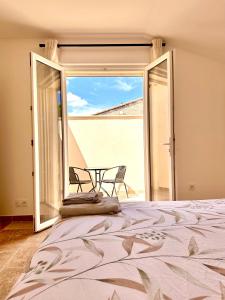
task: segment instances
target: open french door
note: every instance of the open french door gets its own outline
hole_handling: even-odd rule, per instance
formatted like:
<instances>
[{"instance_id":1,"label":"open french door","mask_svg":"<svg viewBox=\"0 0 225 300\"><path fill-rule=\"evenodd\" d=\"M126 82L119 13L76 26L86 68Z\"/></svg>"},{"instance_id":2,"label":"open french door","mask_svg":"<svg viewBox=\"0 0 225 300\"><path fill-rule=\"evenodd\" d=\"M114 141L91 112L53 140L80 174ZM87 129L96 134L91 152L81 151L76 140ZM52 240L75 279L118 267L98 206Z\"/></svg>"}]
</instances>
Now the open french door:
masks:
<instances>
[{"instance_id":1,"label":"open french door","mask_svg":"<svg viewBox=\"0 0 225 300\"><path fill-rule=\"evenodd\" d=\"M65 195L65 189L67 185L67 168L65 167L67 163L66 112L66 105L64 88L63 69L61 66L46 59L34 53L31 53L32 94L33 135L34 163L34 229L36 232L44 229L54 224L59 214L59 209L62 200Z\"/></svg>"},{"instance_id":2,"label":"open french door","mask_svg":"<svg viewBox=\"0 0 225 300\"><path fill-rule=\"evenodd\" d=\"M145 99L144 104L145 118L145 147L146 151L145 156L146 166L146 199L154 200L175 200L175 188L174 143L175 143L174 130L173 99L173 71L172 52L167 52L146 67L145 72Z\"/></svg>"}]
</instances>

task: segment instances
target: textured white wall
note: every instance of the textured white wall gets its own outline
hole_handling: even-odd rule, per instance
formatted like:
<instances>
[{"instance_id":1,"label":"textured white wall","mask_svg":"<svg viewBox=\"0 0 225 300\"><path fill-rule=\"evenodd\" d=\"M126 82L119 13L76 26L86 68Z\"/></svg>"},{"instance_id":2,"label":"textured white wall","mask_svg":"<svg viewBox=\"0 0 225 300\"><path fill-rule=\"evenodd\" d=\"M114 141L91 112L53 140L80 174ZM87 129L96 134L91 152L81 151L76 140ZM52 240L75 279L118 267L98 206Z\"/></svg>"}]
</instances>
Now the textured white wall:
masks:
<instances>
[{"instance_id":1,"label":"textured white wall","mask_svg":"<svg viewBox=\"0 0 225 300\"><path fill-rule=\"evenodd\" d=\"M120 117L100 116L98 118L94 117L78 118L69 118L69 135L68 147L69 149L69 165L85 168L86 167L114 167L120 165L125 165L127 168L125 179L130 193L133 194L141 192L144 192L144 159L143 136L143 119L139 117L128 117L124 116ZM110 190L111 186L109 184L108 189Z\"/></svg>"},{"instance_id":2,"label":"textured white wall","mask_svg":"<svg viewBox=\"0 0 225 300\"><path fill-rule=\"evenodd\" d=\"M219 198L225 198L225 82L225 64L188 52L182 50L176 49L174 57L175 58L174 69L175 76L174 80L175 84L175 127L176 143L177 199L196 199ZM194 185L193 189L189 185Z\"/></svg>"},{"instance_id":3,"label":"textured white wall","mask_svg":"<svg viewBox=\"0 0 225 300\"><path fill-rule=\"evenodd\" d=\"M0 200L0 215L18 215L33 214L32 155L32 148L30 143L32 135L31 118L31 113L30 109L31 101L30 76L30 61L29 54L31 50L39 52L38 41L34 40L12 39L0 39L0 102L1 106L0 113ZM16 207L16 201L23 199L26 200L29 206L22 208Z\"/></svg>"},{"instance_id":4,"label":"textured white wall","mask_svg":"<svg viewBox=\"0 0 225 300\"><path fill-rule=\"evenodd\" d=\"M225 87L224 83L225 73L224 64L215 61L190 52L177 49L175 55L175 114L176 148L177 192L179 199L187 199L225 197L225 118ZM29 51L42 52L38 45L39 41L30 39L0 39L0 102L1 106L0 115L0 215L16 215L31 214L33 210L32 163L32 149L30 144L32 130L31 123L31 115L29 108L31 101ZM104 62L114 57L114 62L149 62L148 52L144 53L141 59L138 58L138 52L126 56L126 52L119 52L118 57L115 51L110 51L110 55L102 51L97 53L84 52L77 58L79 62ZM18 199L26 199L28 203L28 208L17 208L14 203ZM195 184L195 189L189 190L189 184Z\"/></svg>"}]
</instances>

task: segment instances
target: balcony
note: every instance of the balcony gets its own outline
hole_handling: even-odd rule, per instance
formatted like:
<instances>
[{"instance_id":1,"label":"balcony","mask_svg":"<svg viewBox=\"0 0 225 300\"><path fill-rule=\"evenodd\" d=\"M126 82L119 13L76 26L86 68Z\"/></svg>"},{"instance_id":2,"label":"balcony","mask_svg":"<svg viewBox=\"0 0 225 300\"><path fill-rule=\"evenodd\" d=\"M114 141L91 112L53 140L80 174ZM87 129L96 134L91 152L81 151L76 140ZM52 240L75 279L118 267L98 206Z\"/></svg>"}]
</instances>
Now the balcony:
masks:
<instances>
[{"instance_id":1,"label":"balcony","mask_svg":"<svg viewBox=\"0 0 225 300\"><path fill-rule=\"evenodd\" d=\"M112 167L120 165L125 165L127 168L125 179L128 189L129 198L127 199L123 185L119 184L117 186L119 201L133 201L144 200L145 189L144 182L144 156L143 133L143 117L139 115L106 115L81 116L68 116L68 143L69 165L84 168L89 168L95 166L108 167ZM103 187L109 192L111 192L112 188L110 184L108 184ZM70 185L70 192L75 191L76 187ZM91 186L86 186L85 191L89 190Z\"/></svg>"}]
</instances>

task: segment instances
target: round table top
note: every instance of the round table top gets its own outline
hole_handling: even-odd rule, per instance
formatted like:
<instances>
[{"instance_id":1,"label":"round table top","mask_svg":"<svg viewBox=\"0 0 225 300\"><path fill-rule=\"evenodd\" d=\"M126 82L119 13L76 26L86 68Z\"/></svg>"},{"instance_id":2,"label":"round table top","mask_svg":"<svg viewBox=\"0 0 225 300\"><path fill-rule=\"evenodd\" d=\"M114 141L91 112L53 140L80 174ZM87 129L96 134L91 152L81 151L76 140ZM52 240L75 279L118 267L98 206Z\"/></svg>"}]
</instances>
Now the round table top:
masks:
<instances>
[{"instance_id":1,"label":"round table top","mask_svg":"<svg viewBox=\"0 0 225 300\"><path fill-rule=\"evenodd\" d=\"M93 171L100 170L107 170L111 168L107 167L100 167L96 166L98 167L87 167L83 169L88 170L95 170Z\"/></svg>"}]
</instances>

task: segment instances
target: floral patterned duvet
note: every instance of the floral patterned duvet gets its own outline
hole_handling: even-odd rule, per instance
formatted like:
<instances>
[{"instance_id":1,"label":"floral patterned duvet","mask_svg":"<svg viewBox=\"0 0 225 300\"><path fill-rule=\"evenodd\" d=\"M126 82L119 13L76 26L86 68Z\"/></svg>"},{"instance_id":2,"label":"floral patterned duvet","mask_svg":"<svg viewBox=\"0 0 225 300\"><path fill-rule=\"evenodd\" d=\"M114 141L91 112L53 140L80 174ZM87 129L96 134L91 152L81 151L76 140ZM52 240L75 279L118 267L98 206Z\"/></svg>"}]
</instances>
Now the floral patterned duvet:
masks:
<instances>
[{"instance_id":1,"label":"floral patterned duvet","mask_svg":"<svg viewBox=\"0 0 225 300\"><path fill-rule=\"evenodd\" d=\"M186 300L218 299L225 300L225 200L205 200L203 201L157 202L150 203L146 202L126 203L122 204L122 212L117 215L85 216L71 218L59 221L34 255L28 268L14 287L7 299L64 300L160 300Z\"/></svg>"}]
</instances>

